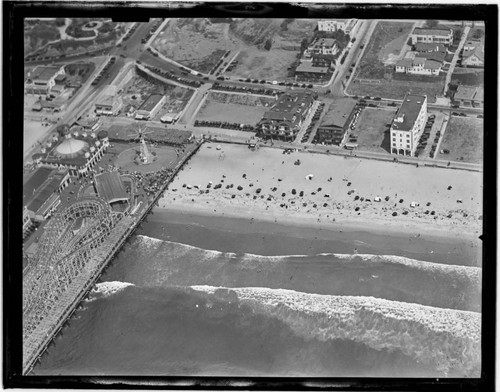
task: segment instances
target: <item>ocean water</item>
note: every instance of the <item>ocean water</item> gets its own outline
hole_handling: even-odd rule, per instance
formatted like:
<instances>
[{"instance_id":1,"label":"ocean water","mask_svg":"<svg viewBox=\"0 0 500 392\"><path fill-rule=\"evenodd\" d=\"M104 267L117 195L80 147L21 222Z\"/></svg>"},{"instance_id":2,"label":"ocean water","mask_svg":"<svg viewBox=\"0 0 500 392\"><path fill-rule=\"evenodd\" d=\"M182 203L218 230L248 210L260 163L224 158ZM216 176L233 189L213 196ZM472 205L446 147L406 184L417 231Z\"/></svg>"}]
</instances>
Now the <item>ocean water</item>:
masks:
<instances>
[{"instance_id":1,"label":"ocean water","mask_svg":"<svg viewBox=\"0 0 500 392\"><path fill-rule=\"evenodd\" d=\"M316 230L285 228L275 225L235 220L155 213L115 259L102 278L32 372L37 375L170 375L367 377L478 377L480 372L481 273L478 243L418 237L385 237L372 233L336 233Z\"/></svg>"}]
</instances>

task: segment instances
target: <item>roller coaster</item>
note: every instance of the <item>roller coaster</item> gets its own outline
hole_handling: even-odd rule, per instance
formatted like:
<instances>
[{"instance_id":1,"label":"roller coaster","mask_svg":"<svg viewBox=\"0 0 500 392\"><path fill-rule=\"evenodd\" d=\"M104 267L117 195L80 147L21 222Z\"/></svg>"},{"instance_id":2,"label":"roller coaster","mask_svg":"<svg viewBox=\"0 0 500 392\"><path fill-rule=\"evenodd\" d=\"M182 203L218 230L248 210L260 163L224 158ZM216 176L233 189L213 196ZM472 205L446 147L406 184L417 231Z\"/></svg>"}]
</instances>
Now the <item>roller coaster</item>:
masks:
<instances>
[{"instance_id":1,"label":"roller coaster","mask_svg":"<svg viewBox=\"0 0 500 392\"><path fill-rule=\"evenodd\" d=\"M54 329L63 316L69 305L73 305L70 300L81 292L85 285L100 269L104 260L103 253L108 254L109 248L102 245L120 221L127 220L123 213L113 211L106 201L98 197L82 197L54 215L47 224L39 242L37 254L30 260L28 268L23 273L23 363L38 352L40 344Z\"/></svg>"}]
</instances>

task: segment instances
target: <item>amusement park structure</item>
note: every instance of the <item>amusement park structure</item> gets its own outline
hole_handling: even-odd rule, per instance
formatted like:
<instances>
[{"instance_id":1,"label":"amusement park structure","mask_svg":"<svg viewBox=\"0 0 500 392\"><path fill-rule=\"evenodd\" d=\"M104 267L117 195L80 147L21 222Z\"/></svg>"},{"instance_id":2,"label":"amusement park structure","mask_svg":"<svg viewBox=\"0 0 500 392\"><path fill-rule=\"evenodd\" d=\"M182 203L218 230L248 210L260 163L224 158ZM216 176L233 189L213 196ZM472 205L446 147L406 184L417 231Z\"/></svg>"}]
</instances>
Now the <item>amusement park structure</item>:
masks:
<instances>
[{"instance_id":1,"label":"amusement park structure","mask_svg":"<svg viewBox=\"0 0 500 392\"><path fill-rule=\"evenodd\" d=\"M85 197L79 199L60 212L56 213L47 224L39 242L38 251L28 264L23 277L23 369L33 365L29 363L39 355L40 342L53 333L59 322L65 319L66 312L74 306L73 302L89 283L99 274L107 255L115 251L111 244L117 243L115 236L124 234L133 223L130 217L123 213L114 211L106 201L97 197Z\"/></svg>"},{"instance_id":2,"label":"amusement park structure","mask_svg":"<svg viewBox=\"0 0 500 392\"><path fill-rule=\"evenodd\" d=\"M139 139L141 144L139 154L135 162L140 165L145 165L153 163L156 159L155 155L149 151L147 144L144 137L147 134L152 133L152 131L146 132L141 128L139 128L136 134L127 135L134 139Z\"/></svg>"}]
</instances>

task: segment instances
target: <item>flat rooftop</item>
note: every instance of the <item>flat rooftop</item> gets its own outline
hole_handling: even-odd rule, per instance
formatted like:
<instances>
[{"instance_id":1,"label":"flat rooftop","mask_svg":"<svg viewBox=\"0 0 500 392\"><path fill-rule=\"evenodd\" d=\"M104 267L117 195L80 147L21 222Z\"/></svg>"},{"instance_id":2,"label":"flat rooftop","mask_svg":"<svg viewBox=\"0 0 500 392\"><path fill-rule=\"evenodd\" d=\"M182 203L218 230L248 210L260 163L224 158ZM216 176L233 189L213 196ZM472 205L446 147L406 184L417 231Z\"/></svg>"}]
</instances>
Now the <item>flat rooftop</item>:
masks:
<instances>
[{"instance_id":1,"label":"flat rooftop","mask_svg":"<svg viewBox=\"0 0 500 392\"><path fill-rule=\"evenodd\" d=\"M392 129L403 131L410 131L412 128L419 114L425 100L426 100L426 96L419 95L407 94L404 99L394 118L392 125ZM398 119L402 119L402 121L398 121Z\"/></svg>"},{"instance_id":2,"label":"flat rooftop","mask_svg":"<svg viewBox=\"0 0 500 392\"><path fill-rule=\"evenodd\" d=\"M349 118L357 103L357 101L353 99L346 98L337 100L331 105L329 110L323 118L320 128L327 127L333 127L344 128Z\"/></svg>"},{"instance_id":3,"label":"flat rooftop","mask_svg":"<svg viewBox=\"0 0 500 392\"><path fill-rule=\"evenodd\" d=\"M434 29L420 28L416 28L413 30L413 34L422 35L432 35L448 37L451 33L451 29Z\"/></svg>"},{"instance_id":4,"label":"flat rooftop","mask_svg":"<svg viewBox=\"0 0 500 392\"><path fill-rule=\"evenodd\" d=\"M139 110L149 111L153 110L163 97L163 95L159 94L151 94L141 105L138 109Z\"/></svg>"},{"instance_id":5,"label":"flat rooftop","mask_svg":"<svg viewBox=\"0 0 500 392\"><path fill-rule=\"evenodd\" d=\"M98 195L104 199L109 203L113 203L119 201L125 201L129 199L128 195L125 191L123 185L120 174L117 172L110 172L106 173L103 173L95 176L95 184Z\"/></svg>"}]
</instances>

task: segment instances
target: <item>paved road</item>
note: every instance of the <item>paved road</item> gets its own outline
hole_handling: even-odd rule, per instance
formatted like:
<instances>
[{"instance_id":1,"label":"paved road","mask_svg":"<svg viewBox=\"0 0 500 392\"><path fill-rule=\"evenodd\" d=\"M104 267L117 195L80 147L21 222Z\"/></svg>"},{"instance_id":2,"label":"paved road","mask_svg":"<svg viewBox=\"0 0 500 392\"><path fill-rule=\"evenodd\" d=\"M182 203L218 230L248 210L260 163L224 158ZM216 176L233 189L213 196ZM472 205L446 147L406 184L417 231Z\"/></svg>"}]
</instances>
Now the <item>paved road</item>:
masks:
<instances>
[{"instance_id":1,"label":"paved road","mask_svg":"<svg viewBox=\"0 0 500 392\"><path fill-rule=\"evenodd\" d=\"M451 80L451 77L459 57L460 52L465 42L470 30L470 26L466 26L462 35L460 42L456 51L453 57L451 64L447 73L444 88L443 95L445 95L448 89L448 86Z\"/></svg>"}]
</instances>

